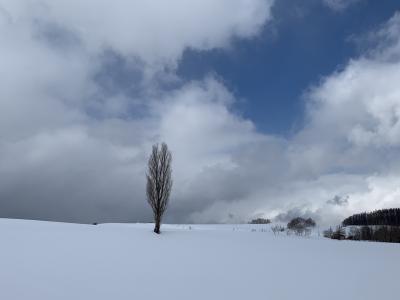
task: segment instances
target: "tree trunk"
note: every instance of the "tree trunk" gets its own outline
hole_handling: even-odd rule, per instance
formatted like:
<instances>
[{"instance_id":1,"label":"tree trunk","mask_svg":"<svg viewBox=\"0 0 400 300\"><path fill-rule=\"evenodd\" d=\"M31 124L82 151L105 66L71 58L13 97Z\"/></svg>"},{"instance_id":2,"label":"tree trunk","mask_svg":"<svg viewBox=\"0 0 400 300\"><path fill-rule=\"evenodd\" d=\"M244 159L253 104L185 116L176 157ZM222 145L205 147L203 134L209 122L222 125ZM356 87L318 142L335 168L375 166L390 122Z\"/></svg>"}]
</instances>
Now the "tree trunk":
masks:
<instances>
[{"instance_id":1,"label":"tree trunk","mask_svg":"<svg viewBox=\"0 0 400 300\"><path fill-rule=\"evenodd\" d=\"M160 234L160 220L156 220L154 231L155 233Z\"/></svg>"}]
</instances>

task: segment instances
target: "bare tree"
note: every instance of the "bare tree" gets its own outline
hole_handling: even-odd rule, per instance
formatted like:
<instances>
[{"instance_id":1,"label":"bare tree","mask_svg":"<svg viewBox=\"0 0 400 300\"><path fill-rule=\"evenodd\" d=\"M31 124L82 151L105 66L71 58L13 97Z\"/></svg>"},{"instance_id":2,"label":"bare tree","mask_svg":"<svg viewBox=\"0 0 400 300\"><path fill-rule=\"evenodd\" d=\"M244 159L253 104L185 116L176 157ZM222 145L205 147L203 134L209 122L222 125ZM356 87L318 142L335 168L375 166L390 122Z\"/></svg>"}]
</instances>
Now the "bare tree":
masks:
<instances>
[{"instance_id":1,"label":"bare tree","mask_svg":"<svg viewBox=\"0 0 400 300\"><path fill-rule=\"evenodd\" d=\"M167 208L172 185L172 177L171 179L172 170L171 166L172 156L166 144L162 142L161 149L158 144L152 146L152 152L148 162L147 185L146 189L147 195L147 200L153 210L153 214L155 223L154 233L160 234L160 228L163 215Z\"/></svg>"},{"instance_id":2,"label":"bare tree","mask_svg":"<svg viewBox=\"0 0 400 300\"><path fill-rule=\"evenodd\" d=\"M271 229L274 234L275 235L285 231L285 227L284 227L280 225L274 225L276 226L272 226Z\"/></svg>"}]
</instances>

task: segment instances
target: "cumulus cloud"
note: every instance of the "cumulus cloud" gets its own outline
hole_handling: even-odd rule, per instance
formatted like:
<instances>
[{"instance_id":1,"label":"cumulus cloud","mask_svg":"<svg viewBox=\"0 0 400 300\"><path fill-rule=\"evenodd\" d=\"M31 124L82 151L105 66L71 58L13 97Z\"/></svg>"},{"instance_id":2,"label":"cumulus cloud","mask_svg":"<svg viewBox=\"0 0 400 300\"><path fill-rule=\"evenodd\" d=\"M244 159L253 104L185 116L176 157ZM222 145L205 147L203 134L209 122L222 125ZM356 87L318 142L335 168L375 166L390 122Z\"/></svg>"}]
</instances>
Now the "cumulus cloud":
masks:
<instances>
[{"instance_id":1,"label":"cumulus cloud","mask_svg":"<svg viewBox=\"0 0 400 300\"><path fill-rule=\"evenodd\" d=\"M251 123L231 113L230 108L234 98L219 81L211 77L202 81L185 84L173 71L186 48L204 50L229 47L232 39L254 37L270 18L270 11L273 1L254 0L185 1L115 1L111 4L107 1L2 1L0 3L0 69L4 79L0 84L0 182L1 216L36 218L83 222L104 221L139 221L150 220L144 197L144 176L147 157L151 144L163 140L168 142L174 153L175 196L177 203L186 201L178 195L186 195L185 189L194 185L193 181L204 169L222 165L226 168L234 168L227 153L259 138ZM190 212L206 204L181 204L182 209ZM172 211L178 220L183 218L179 213Z\"/></svg>"},{"instance_id":2,"label":"cumulus cloud","mask_svg":"<svg viewBox=\"0 0 400 300\"><path fill-rule=\"evenodd\" d=\"M255 35L270 16L270 8L273 1L225 0L214 1L210 0L201 1L196 0L188 4L185 0L161 1L140 1L117 0L110 5L110 1L102 0L43 1L35 0L33 1L2 1L2 11L7 13L11 22L23 22L32 27L37 34L53 43L62 40L67 43L69 38L80 44L87 51L94 53L101 51L105 48L111 48L117 52L130 57L135 56L148 63L174 64L185 48L191 48L203 50L227 46L232 38L247 38Z\"/></svg>"},{"instance_id":3,"label":"cumulus cloud","mask_svg":"<svg viewBox=\"0 0 400 300\"><path fill-rule=\"evenodd\" d=\"M352 212L399 205L399 197L399 96L400 64L398 31L400 27L398 14L375 33L377 46L311 88L305 96L307 121L304 127L290 139L259 133L253 123L232 110L236 98L216 76L207 76L200 81L187 82L176 75L175 69L183 52L188 48L203 50L229 47L232 39L254 37L271 17L270 11L273 1L258 0L168 1L114 1L111 7L108 1L0 1L0 71L3 79L0 84L0 216L49 219L82 222L131 221L150 221L151 216L145 200L144 181L147 156L153 143L166 141L173 152L174 184L171 204L166 222L235 222L247 221L254 216L274 217L290 212L306 213L317 218L320 223L334 223ZM351 200L347 206L326 203L337 195L349 195Z\"/></svg>"},{"instance_id":4,"label":"cumulus cloud","mask_svg":"<svg viewBox=\"0 0 400 300\"><path fill-rule=\"evenodd\" d=\"M195 211L191 218L198 221L229 221L227 211L248 220L254 216L262 216L270 218L286 216L288 212L312 216L322 225L337 223L345 216L357 212L399 205L400 167L399 159L400 91L398 84L400 77L399 35L400 19L397 13L385 24L370 36L375 39L374 46L359 57L351 59L346 66L323 79L319 84L309 89L305 95L306 106L306 121L304 127L292 137L288 139L272 138L262 134L259 141L244 144L241 151L230 155L236 167L219 177L230 180L222 185L235 192L231 195L220 192L210 198L222 200L212 202L202 211ZM337 195L346 195L345 198L337 199ZM206 178L216 179L210 174Z\"/></svg>"},{"instance_id":5,"label":"cumulus cloud","mask_svg":"<svg viewBox=\"0 0 400 300\"><path fill-rule=\"evenodd\" d=\"M398 187L400 183L399 131L400 91L398 84L400 77L399 35L396 35L400 27L400 19L398 13L372 35L375 37L375 46L360 57L351 59L346 66L323 79L318 85L311 88L305 95L307 105L305 126L293 137L280 143L283 155L274 155L277 162L275 166L265 164L265 170L259 173L259 177L264 178L272 174L276 180L270 178L248 191L247 201L214 205L207 212L208 217L218 211L231 211L236 215L240 212L249 218L254 215L261 215L272 218L290 212L312 215L322 224L337 223L345 216L355 212L399 205ZM340 205L333 206L329 199L334 199L338 195L347 195L352 202L340 198ZM213 218L224 218L222 214Z\"/></svg>"},{"instance_id":6,"label":"cumulus cloud","mask_svg":"<svg viewBox=\"0 0 400 300\"><path fill-rule=\"evenodd\" d=\"M295 166L303 171L307 168L317 177L324 173L355 176L368 184L357 191L345 192L352 200L349 206L354 210L368 210L376 207L376 203L384 204L372 195L380 188L378 182L391 179L395 180L393 174L399 174L399 133L400 90L397 83L400 78L400 61L398 53L399 38L394 33L400 29L400 17L396 14L374 34L377 46L358 58L350 60L346 67L325 78L320 85L310 89L306 96L308 103L307 116L308 122L304 129L297 134L295 142L300 148L293 146L293 158L304 162ZM390 201L394 206L399 205L397 196L392 195ZM385 189L390 195L389 190Z\"/></svg>"}]
</instances>

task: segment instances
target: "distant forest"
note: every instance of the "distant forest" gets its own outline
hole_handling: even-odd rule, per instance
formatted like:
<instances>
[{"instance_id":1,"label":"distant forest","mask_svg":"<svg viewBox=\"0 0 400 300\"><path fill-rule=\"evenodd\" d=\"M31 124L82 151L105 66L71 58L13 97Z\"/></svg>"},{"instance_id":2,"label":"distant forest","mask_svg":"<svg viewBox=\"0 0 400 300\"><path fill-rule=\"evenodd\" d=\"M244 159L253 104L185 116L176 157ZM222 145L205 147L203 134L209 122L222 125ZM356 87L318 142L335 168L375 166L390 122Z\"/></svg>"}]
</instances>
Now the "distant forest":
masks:
<instances>
[{"instance_id":1,"label":"distant forest","mask_svg":"<svg viewBox=\"0 0 400 300\"><path fill-rule=\"evenodd\" d=\"M362 213L353 215L345 219L342 223L345 226L349 226L353 225L358 226L381 225L392 226L400 226L400 208L394 208L390 209L386 209L378 210L368 213Z\"/></svg>"}]
</instances>

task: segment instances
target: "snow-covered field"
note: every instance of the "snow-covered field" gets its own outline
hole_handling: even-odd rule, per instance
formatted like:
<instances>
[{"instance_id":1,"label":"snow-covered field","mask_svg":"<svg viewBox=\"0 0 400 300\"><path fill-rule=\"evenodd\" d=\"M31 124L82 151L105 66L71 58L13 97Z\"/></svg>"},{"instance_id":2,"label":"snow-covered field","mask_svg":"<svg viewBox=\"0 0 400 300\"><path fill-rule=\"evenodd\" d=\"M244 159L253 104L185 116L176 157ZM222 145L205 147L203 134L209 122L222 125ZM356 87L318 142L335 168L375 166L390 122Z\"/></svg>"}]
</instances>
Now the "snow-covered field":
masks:
<instances>
[{"instance_id":1,"label":"snow-covered field","mask_svg":"<svg viewBox=\"0 0 400 300\"><path fill-rule=\"evenodd\" d=\"M2 219L0 223L0 299L70 300L135 299L220 299L296 299L305 300L350 299L399 299L400 245L366 242L335 241L313 236L309 238L282 235L274 236L268 225L190 225L164 225L160 236L153 234L151 224L106 224L97 226Z\"/></svg>"}]
</instances>

